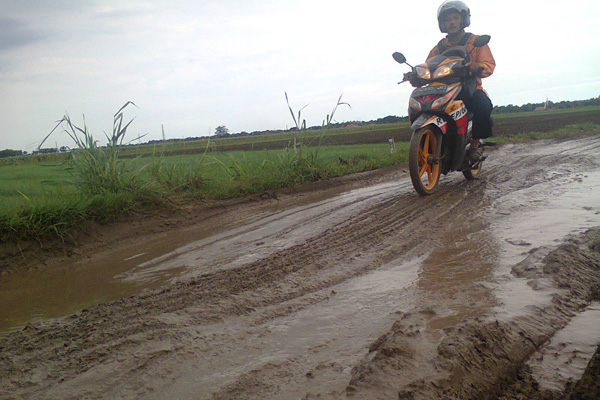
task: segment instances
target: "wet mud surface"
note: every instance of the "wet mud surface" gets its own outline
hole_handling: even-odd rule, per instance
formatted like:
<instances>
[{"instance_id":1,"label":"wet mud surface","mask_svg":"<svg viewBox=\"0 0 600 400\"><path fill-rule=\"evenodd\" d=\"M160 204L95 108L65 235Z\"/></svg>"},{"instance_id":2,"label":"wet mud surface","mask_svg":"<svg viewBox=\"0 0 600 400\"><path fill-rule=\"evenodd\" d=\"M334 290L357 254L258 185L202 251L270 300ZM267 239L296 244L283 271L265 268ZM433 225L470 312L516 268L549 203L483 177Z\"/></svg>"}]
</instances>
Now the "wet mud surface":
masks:
<instances>
[{"instance_id":1,"label":"wet mud surface","mask_svg":"<svg viewBox=\"0 0 600 400\"><path fill-rule=\"evenodd\" d=\"M467 182L458 172L445 176L437 194L423 199L414 193L405 169L390 169L248 200L190 210L189 214L134 222L113 235L102 229L95 245L74 246L71 251L1 276L2 330L0 334L0 397L4 399L267 399L420 399L443 398L538 399L587 398L597 392L600 327L600 135L575 140L509 145L491 151L480 180Z\"/></svg>"}]
</instances>

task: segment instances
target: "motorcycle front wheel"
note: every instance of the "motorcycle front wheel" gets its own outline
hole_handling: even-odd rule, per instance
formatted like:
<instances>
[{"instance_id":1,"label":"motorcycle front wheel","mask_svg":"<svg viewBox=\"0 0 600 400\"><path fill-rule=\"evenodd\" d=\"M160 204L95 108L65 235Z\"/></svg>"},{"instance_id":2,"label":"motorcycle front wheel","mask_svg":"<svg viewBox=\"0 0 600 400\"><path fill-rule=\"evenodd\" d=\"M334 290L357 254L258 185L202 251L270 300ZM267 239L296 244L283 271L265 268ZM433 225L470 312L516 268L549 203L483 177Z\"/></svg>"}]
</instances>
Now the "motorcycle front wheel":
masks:
<instances>
[{"instance_id":1,"label":"motorcycle front wheel","mask_svg":"<svg viewBox=\"0 0 600 400\"><path fill-rule=\"evenodd\" d=\"M464 176L467 180L476 180L481 170L481 165L483 161L481 161L476 164L476 168L473 168L469 170L464 170L462 171Z\"/></svg>"},{"instance_id":2,"label":"motorcycle front wheel","mask_svg":"<svg viewBox=\"0 0 600 400\"><path fill-rule=\"evenodd\" d=\"M438 140L442 140L430 127L426 127L413 132L411 139L409 150L409 171L412 184L419 195L424 196L433 194L437 188L440 177L440 166L439 161L436 157L436 150L438 146Z\"/></svg>"}]
</instances>

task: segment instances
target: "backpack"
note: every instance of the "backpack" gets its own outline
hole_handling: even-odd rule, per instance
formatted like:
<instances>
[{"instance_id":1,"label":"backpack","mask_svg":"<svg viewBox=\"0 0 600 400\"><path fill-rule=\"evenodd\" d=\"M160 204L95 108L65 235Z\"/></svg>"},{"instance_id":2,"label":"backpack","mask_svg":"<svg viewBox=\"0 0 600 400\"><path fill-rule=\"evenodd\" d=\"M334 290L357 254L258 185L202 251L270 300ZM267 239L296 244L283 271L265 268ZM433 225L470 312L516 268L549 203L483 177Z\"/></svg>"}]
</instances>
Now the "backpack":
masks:
<instances>
[{"instance_id":1,"label":"backpack","mask_svg":"<svg viewBox=\"0 0 600 400\"><path fill-rule=\"evenodd\" d=\"M474 34L466 32L463 36L455 46L466 46L467 43L473 35ZM437 46L439 54L441 54L446 50L450 48L444 44L444 39L441 39L438 44Z\"/></svg>"}]
</instances>

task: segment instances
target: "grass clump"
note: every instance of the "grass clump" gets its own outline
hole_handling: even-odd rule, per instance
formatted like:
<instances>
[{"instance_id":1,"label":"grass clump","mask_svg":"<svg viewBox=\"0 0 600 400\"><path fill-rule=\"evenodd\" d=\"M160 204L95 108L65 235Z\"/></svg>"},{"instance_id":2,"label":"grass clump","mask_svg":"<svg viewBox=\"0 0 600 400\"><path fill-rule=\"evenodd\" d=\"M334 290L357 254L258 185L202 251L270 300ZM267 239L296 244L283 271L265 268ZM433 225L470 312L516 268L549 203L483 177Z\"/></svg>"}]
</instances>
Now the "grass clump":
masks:
<instances>
[{"instance_id":1,"label":"grass clump","mask_svg":"<svg viewBox=\"0 0 600 400\"><path fill-rule=\"evenodd\" d=\"M146 206L145 199L138 197L132 193L122 192L117 193L87 196L80 196L67 198L53 197L48 197L36 202L30 202L11 212L0 213L0 242L12 240L39 240L47 238L59 238L63 240L68 237L75 227L89 221L102 222L114 222L123 216L135 214Z\"/></svg>"},{"instance_id":2,"label":"grass clump","mask_svg":"<svg viewBox=\"0 0 600 400\"><path fill-rule=\"evenodd\" d=\"M201 155L196 156L184 163L168 163L164 155L164 151L158 154L154 151L150 169L151 177L158 186L169 192L178 193L197 194L204 188L206 181L205 172L207 164L206 159L207 152L210 147L210 141L207 141L205 150Z\"/></svg>"},{"instance_id":3,"label":"grass clump","mask_svg":"<svg viewBox=\"0 0 600 400\"><path fill-rule=\"evenodd\" d=\"M0 237L1 241L60 237L63 238L84 221L106 221L162 204L163 200L152 182L143 178L143 171L150 163L141 163L134 159L119 159L120 151L124 144L124 138L133 119L124 124L123 110L133 102L128 102L114 115L112 135L106 135L108 142L106 146L99 146L84 122L82 127L75 125L67 114L58 123L42 142L40 146L60 127L75 143L75 147L62 167L70 174L70 180L63 185L74 189L66 196L41 196L36 199L32 199L23 194L24 200L18 208L4 209L0 217Z\"/></svg>"},{"instance_id":4,"label":"grass clump","mask_svg":"<svg viewBox=\"0 0 600 400\"><path fill-rule=\"evenodd\" d=\"M204 163L203 159L194 160L186 164L166 164L162 158L156 158L151 165L151 174L159 186L166 189L177 193L196 192L200 191L204 187L205 181L203 170Z\"/></svg>"},{"instance_id":5,"label":"grass clump","mask_svg":"<svg viewBox=\"0 0 600 400\"><path fill-rule=\"evenodd\" d=\"M75 179L75 184L83 193L92 194L98 194L128 192L143 192L148 190L148 184L140 178L141 171L146 168L147 164L139 166L130 160L120 160L119 155L128 128L134 119L123 125L123 110L133 102L128 102L114 115L112 135L106 135L108 142L106 146L101 147L88 130L84 120L83 128L73 124L68 114L63 117L42 143L59 127L63 127L63 131L74 141L76 148L71 152L67 162L68 169Z\"/></svg>"}]
</instances>

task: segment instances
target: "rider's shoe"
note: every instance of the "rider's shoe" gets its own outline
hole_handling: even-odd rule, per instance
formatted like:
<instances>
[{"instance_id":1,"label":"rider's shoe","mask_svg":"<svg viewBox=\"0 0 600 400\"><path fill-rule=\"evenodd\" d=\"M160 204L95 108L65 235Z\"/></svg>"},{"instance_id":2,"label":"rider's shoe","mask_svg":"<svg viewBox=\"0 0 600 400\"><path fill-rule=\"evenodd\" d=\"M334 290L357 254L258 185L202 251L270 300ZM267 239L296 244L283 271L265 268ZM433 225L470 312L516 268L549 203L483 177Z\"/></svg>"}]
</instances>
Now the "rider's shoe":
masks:
<instances>
[{"instance_id":1,"label":"rider's shoe","mask_svg":"<svg viewBox=\"0 0 600 400\"><path fill-rule=\"evenodd\" d=\"M484 147L480 146L476 148L470 148L469 151L469 161L473 164L479 161L482 161L483 155L483 148Z\"/></svg>"}]
</instances>

